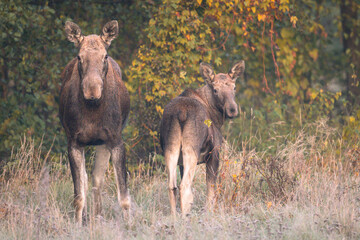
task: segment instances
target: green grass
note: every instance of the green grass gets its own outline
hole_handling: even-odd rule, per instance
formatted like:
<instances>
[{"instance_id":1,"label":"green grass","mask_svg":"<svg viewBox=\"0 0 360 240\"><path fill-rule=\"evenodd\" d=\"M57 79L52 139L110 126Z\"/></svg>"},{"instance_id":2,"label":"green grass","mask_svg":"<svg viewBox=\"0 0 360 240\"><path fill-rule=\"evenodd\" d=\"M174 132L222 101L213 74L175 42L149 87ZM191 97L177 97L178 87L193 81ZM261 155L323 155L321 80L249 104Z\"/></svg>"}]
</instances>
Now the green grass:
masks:
<instances>
[{"instance_id":1,"label":"green grass","mask_svg":"<svg viewBox=\"0 0 360 240\"><path fill-rule=\"evenodd\" d=\"M285 143L274 142L275 154L248 148L244 142L242 150L237 149L237 144L224 143L222 154L222 162L218 180L217 207L212 213L204 210L206 191L204 165L198 166L193 186L194 204L190 215L186 220L179 217L174 220L170 215L165 171L158 167L151 175L144 172L137 172L129 177L129 187L133 202L130 218L125 220L116 198L115 187L112 167L106 172L106 180L103 192L103 215L99 218L94 217L91 190L88 194L88 212L89 220L87 226L79 227L74 222L74 209L72 205L73 189L69 165L61 166L52 163L51 159L41 157L40 146L36 147L31 140L24 139L19 148L12 153L13 164L5 167L0 179L0 239L360 239L360 181L358 165L359 157L359 143L347 144L334 129L320 124L303 129Z\"/></svg>"}]
</instances>

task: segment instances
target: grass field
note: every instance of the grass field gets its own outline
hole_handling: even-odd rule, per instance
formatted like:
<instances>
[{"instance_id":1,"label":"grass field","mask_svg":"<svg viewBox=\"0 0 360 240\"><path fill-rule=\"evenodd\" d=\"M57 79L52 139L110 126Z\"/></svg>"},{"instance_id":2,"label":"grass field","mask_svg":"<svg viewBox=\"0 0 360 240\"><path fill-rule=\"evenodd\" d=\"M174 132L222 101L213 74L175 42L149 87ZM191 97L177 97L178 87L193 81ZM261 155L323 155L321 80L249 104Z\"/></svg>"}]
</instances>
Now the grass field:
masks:
<instances>
[{"instance_id":1,"label":"grass field","mask_svg":"<svg viewBox=\"0 0 360 240\"><path fill-rule=\"evenodd\" d=\"M204 166L198 166L193 189L195 199L191 214L187 219L178 218L174 220L170 215L165 171L158 166L151 174L142 168L129 176L129 186L133 204L129 220L125 219L117 202L112 167L107 171L103 195L103 217L94 217L90 184L88 196L88 212L89 218L87 226L79 227L74 222L74 210L72 204L73 188L69 166L50 158L50 149L48 154L41 152L41 146L35 146L30 139L23 139L21 146L12 152L13 164L5 167L1 175L0 198L0 239L360 239L360 179L359 174L360 142L346 142L336 130L329 127L323 121L304 129L291 136L282 136L286 141L274 141L273 151L257 151L246 146L246 142L225 143L222 150L222 161L218 180L217 207L212 213L204 210L206 191ZM150 161L160 157L156 155L150 157ZM237 150L239 145L248 150ZM62 161L67 162L65 156Z\"/></svg>"}]
</instances>

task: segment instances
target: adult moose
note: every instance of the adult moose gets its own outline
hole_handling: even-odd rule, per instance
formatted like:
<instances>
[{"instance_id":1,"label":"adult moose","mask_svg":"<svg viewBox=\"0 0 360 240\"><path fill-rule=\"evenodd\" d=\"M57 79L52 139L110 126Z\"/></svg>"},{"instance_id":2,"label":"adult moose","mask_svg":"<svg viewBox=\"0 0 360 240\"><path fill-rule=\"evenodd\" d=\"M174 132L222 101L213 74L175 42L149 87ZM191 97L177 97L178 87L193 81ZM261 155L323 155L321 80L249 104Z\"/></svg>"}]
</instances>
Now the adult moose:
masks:
<instances>
[{"instance_id":1,"label":"adult moose","mask_svg":"<svg viewBox=\"0 0 360 240\"><path fill-rule=\"evenodd\" d=\"M187 89L179 96L170 101L165 108L161 124L161 143L164 153L168 176L169 195L172 215L176 215L176 193L177 187L176 166L180 165L181 182L180 187L180 203L183 216L185 216L189 213L193 199L193 195L191 190L191 186L197 164L206 163L207 201L207 207L211 209L213 205L215 194L215 187L219 164L219 153L222 142L222 135L220 129L223 123L226 118L235 118L238 114L238 107L235 101L235 87L236 79L245 71L245 65L244 61L240 61L233 66L227 74L223 73L215 74L211 66L205 63L200 63L200 72L207 85L195 90Z\"/></svg>"},{"instance_id":2,"label":"adult moose","mask_svg":"<svg viewBox=\"0 0 360 240\"><path fill-rule=\"evenodd\" d=\"M85 165L84 147L88 145L97 145L95 161L93 172L93 191L95 203L95 214L101 214L101 199L100 190L102 186L105 172L108 166L110 155L114 165L118 194L118 199L122 208L126 210L130 209L130 198L127 187L125 161L126 161L124 145L122 138L122 132L129 114L130 101L128 92L123 82L120 68L114 60L107 55L107 49L118 34L118 22L114 20L104 25L101 35L82 35L81 30L77 24L68 21L65 25L65 32L69 41L73 42L79 50L78 55L68 63L61 75L62 81L62 86L60 94L60 119L66 133L68 144L68 153L74 187L74 204L76 221L80 223L86 220L86 194L88 186Z\"/></svg>"}]
</instances>

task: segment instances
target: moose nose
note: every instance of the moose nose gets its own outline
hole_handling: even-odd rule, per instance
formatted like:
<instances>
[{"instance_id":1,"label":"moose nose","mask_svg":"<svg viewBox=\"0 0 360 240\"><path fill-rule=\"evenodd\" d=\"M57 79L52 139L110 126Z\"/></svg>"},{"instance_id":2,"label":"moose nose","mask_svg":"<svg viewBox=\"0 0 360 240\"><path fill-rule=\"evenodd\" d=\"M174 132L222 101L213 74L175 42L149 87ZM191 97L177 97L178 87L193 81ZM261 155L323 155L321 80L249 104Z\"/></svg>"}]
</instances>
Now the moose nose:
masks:
<instances>
[{"instance_id":1,"label":"moose nose","mask_svg":"<svg viewBox=\"0 0 360 240\"><path fill-rule=\"evenodd\" d=\"M90 102L94 102L99 101L102 95L103 83L101 78L99 77L84 77L84 79L82 83L82 87L83 93L85 100L89 101Z\"/></svg>"},{"instance_id":2,"label":"moose nose","mask_svg":"<svg viewBox=\"0 0 360 240\"><path fill-rule=\"evenodd\" d=\"M227 110L227 117L229 118L233 118L237 116L238 114L237 108L234 106L230 106Z\"/></svg>"}]
</instances>

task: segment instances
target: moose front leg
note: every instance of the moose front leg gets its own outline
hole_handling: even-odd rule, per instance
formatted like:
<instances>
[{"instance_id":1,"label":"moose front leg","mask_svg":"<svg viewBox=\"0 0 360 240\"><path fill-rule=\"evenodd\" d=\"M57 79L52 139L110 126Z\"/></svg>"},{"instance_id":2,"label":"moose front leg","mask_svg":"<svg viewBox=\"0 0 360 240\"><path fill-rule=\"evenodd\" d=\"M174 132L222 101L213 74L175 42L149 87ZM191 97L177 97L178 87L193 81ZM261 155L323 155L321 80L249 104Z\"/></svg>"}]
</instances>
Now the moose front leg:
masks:
<instances>
[{"instance_id":1,"label":"moose front leg","mask_svg":"<svg viewBox=\"0 0 360 240\"><path fill-rule=\"evenodd\" d=\"M210 153L209 158L206 164L206 174L207 194L207 201L206 205L208 210L212 210L214 205L215 197L216 182L218 173L219 163L219 150L215 149Z\"/></svg>"},{"instance_id":2,"label":"moose front leg","mask_svg":"<svg viewBox=\"0 0 360 240\"><path fill-rule=\"evenodd\" d=\"M125 162L126 162L125 149L124 144L122 140L120 140L119 144L113 148L111 150L111 158L113 162L115 171L115 177L116 177L118 200L121 207L126 211L130 210L131 203L130 196L128 192L127 183L127 176Z\"/></svg>"},{"instance_id":3,"label":"moose front leg","mask_svg":"<svg viewBox=\"0 0 360 240\"><path fill-rule=\"evenodd\" d=\"M68 148L68 152L71 171L74 187L74 198L75 216L76 222L80 223L86 223L86 194L88 186L87 182L88 180L85 167L85 163L84 148L79 146L75 144L69 144Z\"/></svg>"}]
</instances>

